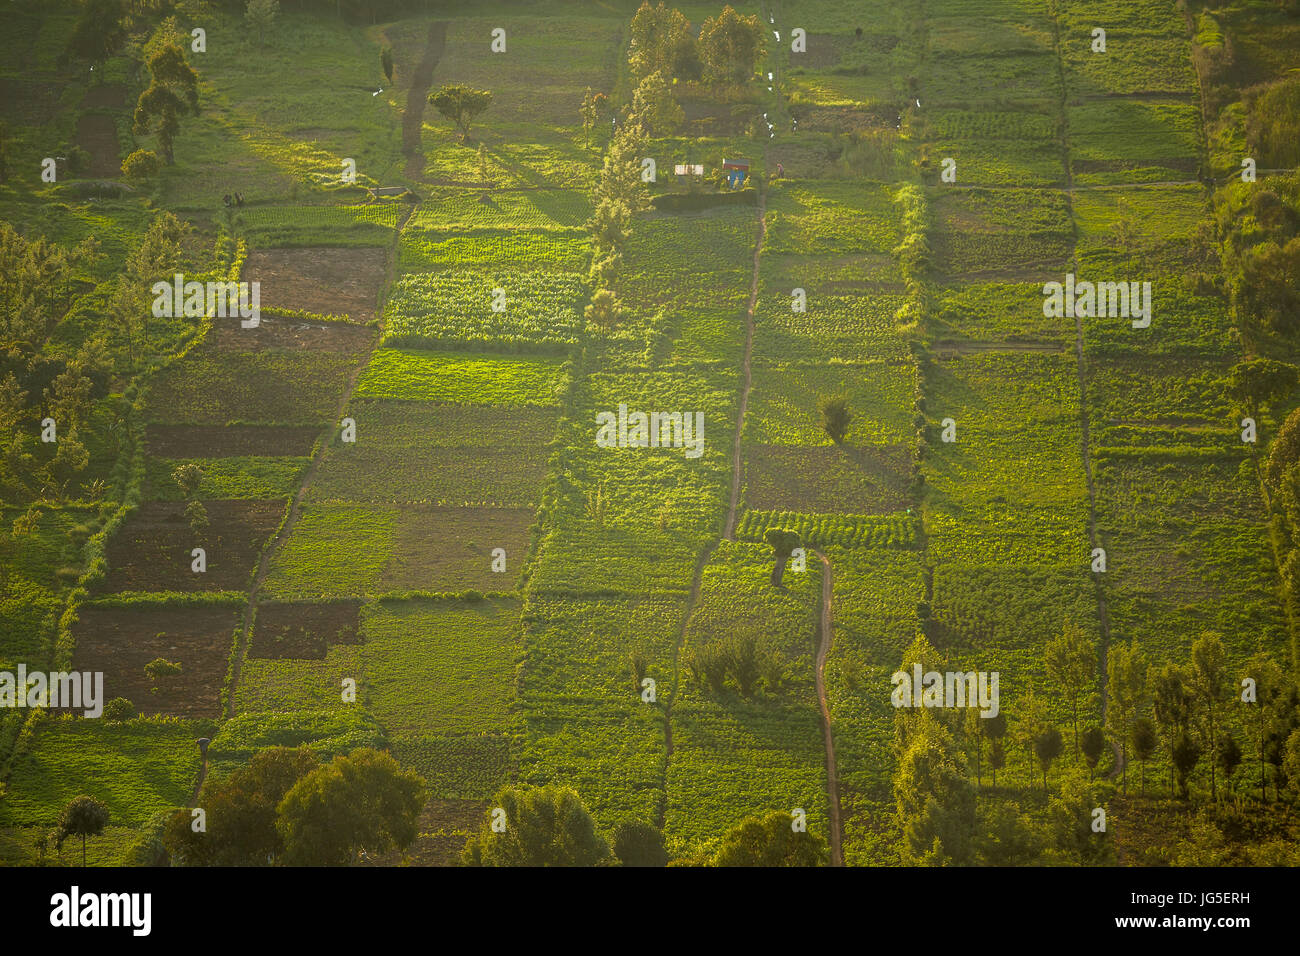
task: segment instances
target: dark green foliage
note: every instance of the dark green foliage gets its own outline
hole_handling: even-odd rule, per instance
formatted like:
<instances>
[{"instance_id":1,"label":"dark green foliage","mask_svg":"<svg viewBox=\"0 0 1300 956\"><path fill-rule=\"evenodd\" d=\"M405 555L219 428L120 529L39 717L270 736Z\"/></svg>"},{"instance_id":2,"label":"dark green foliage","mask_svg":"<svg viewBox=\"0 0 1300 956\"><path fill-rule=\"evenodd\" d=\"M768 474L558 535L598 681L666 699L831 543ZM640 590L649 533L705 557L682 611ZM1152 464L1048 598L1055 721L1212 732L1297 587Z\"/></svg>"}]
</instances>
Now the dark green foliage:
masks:
<instances>
[{"instance_id":1,"label":"dark green foliage","mask_svg":"<svg viewBox=\"0 0 1300 956\"><path fill-rule=\"evenodd\" d=\"M461 860L469 866L594 866L610 858L609 847L597 831L595 823L576 792L570 788L549 786L540 788L508 787L500 791L492 800L492 810L504 810L504 830L493 830L492 812L465 848Z\"/></svg>"},{"instance_id":2,"label":"dark green foliage","mask_svg":"<svg viewBox=\"0 0 1300 956\"><path fill-rule=\"evenodd\" d=\"M820 866L826 863L826 843L818 836L805 830L795 830L791 814L780 811L772 811L764 816L747 818L723 836L720 846L713 860L713 866L726 867Z\"/></svg>"},{"instance_id":3,"label":"dark green foliage","mask_svg":"<svg viewBox=\"0 0 1300 956\"><path fill-rule=\"evenodd\" d=\"M57 828L57 846L61 849L64 840L69 836L80 836L82 844L82 866L86 864L86 837L99 836L109 821L109 810L102 803L89 796L81 795L72 799L61 814Z\"/></svg>"},{"instance_id":4,"label":"dark green foliage","mask_svg":"<svg viewBox=\"0 0 1300 956\"><path fill-rule=\"evenodd\" d=\"M664 846L663 834L655 827L642 821L625 821L615 827L612 838L612 848L615 855L624 866L635 867L664 867L668 861L668 854Z\"/></svg>"}]
</instances>

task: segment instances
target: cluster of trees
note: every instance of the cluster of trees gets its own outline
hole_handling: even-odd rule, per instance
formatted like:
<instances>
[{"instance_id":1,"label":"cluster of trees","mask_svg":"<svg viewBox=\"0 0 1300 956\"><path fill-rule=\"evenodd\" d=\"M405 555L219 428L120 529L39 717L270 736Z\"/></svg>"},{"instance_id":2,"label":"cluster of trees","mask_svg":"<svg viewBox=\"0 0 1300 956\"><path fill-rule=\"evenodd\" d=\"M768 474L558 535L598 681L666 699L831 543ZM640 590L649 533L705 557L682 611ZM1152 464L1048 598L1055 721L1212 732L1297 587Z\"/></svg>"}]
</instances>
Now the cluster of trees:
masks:
<instances>
[{"instance_id":1,"label":"cluster of trees","mask_svg":"<svg viewBox=\"0 0 1300 956\"><path fill-rule=\"evenodd\" d=\"M691 679L700 687L706 687L715 694L722 693L729 677L742 697L753 698L761 688L771 695L779 691L785 675L785 658L780 652L749 631L734 631L724 636L718 636L697 645L688 652L685 662Z\"/></svg>"},{"instance_id":2,"label":"cluster of trees","mask_svg":"<svg viewBox=\"0 0 1300 956\"><path fill-rule=\"evenodd\" d=\"M1004 712L984 718L975 707L963 709L898 708L895 718L895 748L897 760L893 783L896 812L902 835L901 856L905 862L917 865L1022 865L1030 863L1096 863L1106 860L1110 851L1106 837L1091 830L1091 811L1101 800L1088 781L1073 778L1064 782L1057 794L1049 793L1041 812L1030 814L994 795L980 800L981 775L986 761L994 776L1005 766L1005 739L1009 726ZM1043 718L1040 707L1029 705L1015 735L1043 770L1045 790L1048 769L1065 748L1062 732ZM925 671L946 669L942 656L921 636L906 651L900 668L909 674L917 662ZM971 783L969 767L974 762L976 781Z\"/></svg>"},{"instance_id":3,"label":"cluster of trees","mask_svg":"<svg viewBox=\"0 0 1300 956\"><path fill-rule=\"evenodd\" d=\"M692 858L671 859L659 829L639 819L619 822L608 837L601 832L574 789L549 785L544 787L507 787L496 794L486 820L464 848L461 861L468 866L514 867L569 866L609 866L660 867L668 865L719 866L824 866L827 855L825 841L815 834L793 827L791 814L779 810L745 819L721 836L717 848Z\"/></svg>"},{"instance_id":4,"label":"cluster of trees","mask_svg":"<svg viewBox=\"0 0 1300 956\"><path fill-rule=\"evenodd\" d=\"M6 280L0 284L0 430L8 434L0 451L0 487L8 501L31 496L60 497L88 465L89 455L78 435L98 399L106 394L111 370L101 342L89 342L71 355L53 355L43 348L72 304L79 287L78 277L102 258L97 240L89 237L70 250L39 237L29 241L6 223L0 223L0 272ZM38 439L42 419L54 419L56 443L42 443Z\"/></svg>"},{"instance_id":5,"label":"cluster of trees","mask_svg":"<svg viewBox=\"0 0 1300 956\"><path fill-rule=\"evenodd\" d=\"M1234 313L1246 354L1281 357L1289 354L1289 339L1300 327L1300 199L1293 184L1281 180L1270 180L1268 185L1252 184L1247 198L1224 206L1219 213L1221 248Z\"/></svg>"},{"instance_id":6,"label":"cluster of trees","mask_svg":"<svg viewBox=\"0 0 1300 956\"><path fill-rule=\"evenodd\" d=\"M741 16L729 4L717 15L704 21L697 37L685 15L680 10L668 8L661 2L654 6L645 0L634 16L631 25L629 48L629 67L638 81L658 72L665 82L700 81L713 86L741 85L752 79L766 50L766 31L757 16Z\"/></svg>"},{"instance_id":7,"label":"cluster of trees","mask_svg":"<svg viewBox=\"0 0 1300 956\"><path fill-rule=\"evenodd\" d=\"M161 822L161 840L154 833L143 842L160 848L155 864L260 866L264 865L333 866L350 864L364 854L407 848L416 838L418 817L425 801L425 783L417 774L403 769L388 753L364 747L324 764L309 748L272 747L255 754L246 766L225 777L206 780L196 805L206 813L203 827L197 829L191 810L181 810Z\"/></svg>"}]
</instances>

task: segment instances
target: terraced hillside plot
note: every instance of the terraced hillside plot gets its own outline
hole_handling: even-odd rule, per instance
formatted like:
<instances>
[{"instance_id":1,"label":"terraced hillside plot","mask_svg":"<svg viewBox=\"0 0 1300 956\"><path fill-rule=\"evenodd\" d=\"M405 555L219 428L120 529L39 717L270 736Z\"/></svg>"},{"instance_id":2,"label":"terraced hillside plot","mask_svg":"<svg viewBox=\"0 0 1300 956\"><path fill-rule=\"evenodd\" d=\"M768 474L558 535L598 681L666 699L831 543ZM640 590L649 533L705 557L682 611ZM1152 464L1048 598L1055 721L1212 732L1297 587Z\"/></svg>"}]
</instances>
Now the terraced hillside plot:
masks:
<instances>
[{"instance_id":1,"label":"terraced hillside plot","mask_svg":"<svg viewBox=\"0 0 1300 956\"><path fill-rule=\"evenodd\" d=\"M507 599L470 603L413 601L388 602L367 611L363 624L366 697L370 709L388 732L400 735L476 734L506 730L510 723L510 710L513 702L518 635L518 604Z\"/></svg>"},{"instance_id":2,"label":"terraced hillside plot","mask_svg":"<svg viewBox=\"0 0 1300 956\"><path fill-rule=\"evenodd\" d=\"M345 640L325 639L324 654L314 656L324 635L318 628L279 657L252 653L268 645L257 637L242 670L237 705L241 711L334 709L346 712L350 705L341 702L338 688L343 677L357 680L359 701L386 731L407 742L436 739L441 735L470 735L504 730L510 721L519 610L514 602L497 600L469 603L448 601L408 600L367 605L361 613L359 633L344 633ZM344 608L352 602L334 602L307 612L329 629L356 627L356 618L345 620ZM310 651L312 656L288 657L289 650ZM283 627L271 622L283 635Z\"/></svg>"},{"instance_id":3,"label":"terraced hillside plot","mask_svg":"<svg viewBox=\"0 0 1300 956\"><path fill-rule=\"evenodd\" d=\"M663 723L660 708L641 699L642 686L634 678L630 663L632 653L640 653L646 662L645 676L656 681L656 697L667 694L673 682L673 648L684 607L679 596L614 600L541 597L525 607L525 656L519 679L526 731L520 758L520 778L538 785L569 780L578 786L588 806L604 826L628 819L654 820L660 811L665 760Z\"/></svg>"},{"instance_id":4,"label":"terraced hillside plot","mask_svg":"<svg viewBox=\"0 0 1300 956\"><path fill-rule=\"evenodd\" d=\"M214 500L205 503L209 525L205 531L196 534L180 502L148 502L132 512L109 542L106 552L110 570L104 587L109 591L244 591L263 548L281 522L287 504L283 501ZM203 547L206 553L206 571L198 573L192 570L192 548Z\"/></svg>"},{"instance_id":5,"label":"terraced hillside plot","mask_svg":"<svg viewBox=\"0 0 1300 956\"><path fill-rule=\"evenodd\" d=\"M482 190L445 187L434 187L428 191L424 201L406 223L405 229L454 230L484 230L489 229L538 230L555 233L579 233L591 214L590 193L576 189L530 188Z\"/></svg>"},{"instance_id":6,"label":"terraced hillside plot","mask_svg":"<svg viewBox=\"0 0 1300 956\"><path fill-rule=\"evenodd\" d=\"M294 427L241 425L227 426L190 426L154 425L147 428L146 447L152 457L172 459L255 457L308 457L321 431L311 426Z\"/></svg>"},{"instance_id":7,"label":"terraced hillside plot","mask_svg":"<svg viewBox=\"0 0 1300 956\"><path fill-rule=\"evenodd\" d=\"M113 725L101 721L72 718L43 719L29 747L15 759L10 770L5 800L0 802L0 826L53 826L70 800L84 793L106 804L111 820L121 825L140 827L155 813L186 805L198 777L199 761L194 739L211 732L211 722L167 721L137 721Z\"/></svg>"},{"instance_id":8,"label":"terraced hillside plot","mask_svg":"<svg viewBox=\"0 0 1300 956\"><path fill-rule=\"evenodd\" d=\"M402 273L454 272L464 268L496 271L498 275L511 275L523 272L541 272L559 276L584 273L590 249L588 237L576 230L567 230L563 233L540 230L527 231L497 230L490 233L479 229L467 236L440 227L433 228L409 225L402 231L400 261Z\"/></svg>"},{"instance_id":9,"label":"terraced hillside plot","mask_svg":"<svg viewBox=\"0 0 1300 956\"><path fill-rule=\"evenodd\" d=\"M607 525L604 518L582 517L568 520L547 535L541 544L537 568L530 579L530 590L536 594L580 595L684 593L689 589L696 559L712 538L711 533L684 527L670 520L661 528L647 520L640 526Z\"/></svg>"},{"instance_id":10,"label":"terraced hillside plot","mask_svg":"<svg viewBox=\"0 0 1300 956\"><path fill-rule=\"evenodd\" d=\"M557 405L569 379L563 360L557 356L504 356L494 354L383 348L375 351L359 381L355 393L358 398L370 398L429 401L449 404L547 407Z\"/></svg>"},{"instance_id":11,"label":"terraced hillside plot","mask_svg":"<svg viewBox=\"0 0 1300 956\"><path fill-rule=\"evenodd\" d=\"M486 592L512 590L528 553L531 527L535 520L534 508L500 508L413 506L402 509L398 531L393 541L391 557L382 579L394 590L413 590L455 592L474 589Z\"/></svg>"},{"instance_id":12,"label":"terraced hillside plot","mask_svg":"<svg viewBox=\"0 0 1300 956\"><path fill-rule=\"evenodd\" d=\"M303 247L326 246L388 246L392 241L402 211L396 203L350 206L263 206L240 208L237 214L237 222L246 241L255 251L284 247L299 247L308 252L321 251ZM332 248L327 255L337 265L346 259ZM373 266L372 256L364 256L357 260L358 265ZM321 263L308 266L311 271L317 271ZM290 261L281 259L277 265L287 266Z\"/></svg>"},{"instance_id":13,"label":"terraced hillside plot","mask_svg":"<svg viewBox=\"0 0 1300 956\"><path fill-rule=\"evenodd\" d=\"M783 184L769 195L767 206L768 225L764 241L764 255L798 254L824 256L863 254L887 255L901 239L890 186L853 183L824 182Z\"/></svg>"},{"instance_id":14,"label":"terraced hillside plot","mask_svg":"<svg viewBox=\"0 0 1300 956\"><path fill-rule=\"evenodd\" d=\"M346 316L354 322L367 323L377 315L379 292L386 279L387 250L380 248L348 248L315 247L309 248L253 249L248 254L241 277L243 281L260 283L261 306L294 310L325 316Z\"/></svg>"},{"instance_id":15,"label":"terraced hillside plot","mask_svg":"<svg viewBox=\"0 0 1300 956\"><path fill-rule=\"evenodd\" d=\"M860 514L883 514L901 510L910 504L909 480L911 453L907 446L808 446L751 444L746 446L744 453L744 500L749 508L821 513L844 511Z\"/></svg>"},{"instance_id":16,"label":"terraced hillside plot","mask_svg":"<svg viewBox=\"0 0 1300 956\"><path fill-rule=\"evenodd\" d=\"M859 363L895 358L906 353L905 337L900 333L896 316L905 300L901 292L848 291L832 294L806 289L805 312L794 311L792 288L773 283L762 288L755 314L754 359L770 364L782 363L795 355L823 362L836 361Z\"/></svg>"},{"instance_id":17,"label":"terraced hillside plot","mask_svg":"<svg viewBox=\"0 0 1300 956\"><path fill-rule=\"evenodd\" d=\"M560 351L576 343L583 322L577 306L585 296L578 278L537 272L483 272L461 270L451 273L405 275L396 283L386 312L385 345L427 348L458 347L512 351Z\"/></svg>"},{"instance_id":18,"label":"terraced hillside plot","mask_svg":"<svg viewBox=\"0 0 1300 956\"><path fill-rule=\"evenodd\" d=\"M373 345L374 330L344 322L315 320L263 315L255 328L243 328L242 320L215 318L210 336L210 344L214 350L246 353L273 350L297 351L306 350L359 356L369 351Z\"/></svg>"},{"instance_id":19,"label":"terraced hillside plot","mask_svg":"<svg viewBox=\"0 0 1300 956\"><path fill-rule=\"evenodd\" d=\"M848 446L901 443L911 438L910 407L915 376L909 365L877 363L862 365L808 366L759 366L753 369L750 403L746 416L744 438L749 442L778 445L829 445L833 442L825 430L817 403L824 397L844 395L854 416L844 440Z\"/></svg>"},{"instance_id":20,"label":"terraced hillside plot","mask_svg":"<svg viewBox=\"0 0 1300 956\"><path fill-rule=\"evenodd\" d=\"M356 442L334 441L306 494L306 501L349 501L535 507L543 484L556 415L554 410L529 408L469 407L366 400L355 402L347 414L356 421Z\"/></svg>"},{"instance_id":21,"label":"terraced hillside plot","mask_svg":"<svg viewBox=\"0 0 1300 956\"><path fill-rule=\"evenodd\" d=\"M295 351L279 350L233 353L203 345L154 376L149 387L145 413L149 422L198 425L257 424L320 425L333 419L356 360L354 355L303 350Z\"/></svg>"},{"instance_id":22,"label":"terraced hillside plot","mask_svg":"<svg viewBox=\"0 0 1300 956\"><path fill-rule=\"evenodd\" d=\"M232 457L212 459L174 459L150 458L147 462L144 494L148 500L183 501L184 494L174 477L177 468L190 463L200 468L202 477L194 497L203 501L222 499L285 500L296 494L302 478L311 461L306 457L276 458Z\"/></svg>"},{"instance_id":23,"label":"terraced hillside plot","mask_svg":"<svg viewBox=\"0 0 1300 956\"><path fill-rule=\"evenodd\" d=\"M927 519L931 555L937 563L953 560L975 564L1085 567L1089 551L1085 532L1087 495L1079 453L1078 383L1071 355L974 355L939 367L933 380L928 413L934 419L952 418L955 442L941 441L941 421L934 422L925 468L930 504Z\"/></svg>"},{"instance_id":24,"label":"terraced hillside plot","mask_svg":"<svg viewBox=\"0 0 1300 956\"><path fill-rule=\"evenodd\" d=\"M825 834L827 827L825 764L813 679L813 654L817 631L820 566L810 560L805 573L787 572L782 590L770 586L770 547L723 541L704 570L700 601L691 617L682 654L684 669L673 709L673 756L668 768L665 832L669 840L692 850L704 849L744 817L800 807L807 811L809 831ZM751 688L742 688L730 680L717 686L706 677L703 646L738 638L755 640L764 677Z\"/></svg>"},{"instance_id":25,"label":"terraced hillside plot","mask_svg":"<svg viewBox=\"0 0 1300 956\"><path fill-rule=\"evenodd\" d=\"M1157 101L1130 99L1109 99L1066 107L1070 141L1070 163L1075 182L1081 184L1188 181L1197 179L1199 160L1199 131L1200 115L1197 105L1189 100Z\"/></svg>"},{"instance_id":26,"label":"terraced hillside plot","mask_svg":"<svg viewBox=\"0 0 1300 956\"><path fill-rule=\"evenodd\" d=\"M1184 19L1179 10L1152 0L1129 0L1129 2L1091 5L1086 11L1076 7L1061 7L1061 53L1067 88L1072 97L1161 92L1184 93L1190 98L1197 88ZM1106 31L1104 52L1095 52L1092 30L1101 25Z\"/></svg>"},{"instance_id":27,"label":"terraced hillside plot","mask_svg":"<svg viewBox=\"0 0 1300 956\"><path fill-rule=\"evenodd\" d=\"M215 718L221 716L221 695L240 611L238 606L168 606L159 604L124 607L87 607L80 610L74 633L77 642L73 660L75 670L104 674L105 699L126 697L141 714ZM179 672L152 678L145 667L159 658L181 666Z\"/></svg>"},{"instance_id":28,"label":"terraced hillside plot","mask_svg":"<svg viewBox=\"0 0 1300 956\"><path fill-rule=\"evenodd\" d=\"M324 659L328 649L337 645L360 644L360 600L327 603L267 603L259 605L247 654L249 659Z\"/></svg>"},{"instance_id":29,"label":"terraced hillside plot","mask_svg":"<svg viewBox=\"0 0 1300 956\"><path fill-rule=\"evenodd\" d=\"M1013 350L1018 346L1064 349L1075 339L1074 319L1064 316L1044 316L1043 282L1028 281L1012 283L975 282L951 284L936 290L932 320L938 340L934 351L943 354L952 351L967 353L977 351L985 345ZM1063 281L1059 276L1046 281Z\"/></svg>"},{"instance_id":30,"label":"terraced hillside plot","mask_svg":"<svg viewBox=\"0 0 1300 956\"><path fill-rule=\"evenodd\" d=\"M850 865L888 864L897 858L898 834L892 787L895 710L889 703L890 678L916 633L915 607L926 596L922 555L916 552L873 550L853 553L836 549L828 551L834 578L832 647L825 670L844 818L845 861Z\"/></svg>"},{"instance_id":31,"label":"terraced hillside plot","mask_svg":"<svg viewBox=\"0 0 1300 956\"><path fill-rule=\"evenodd\" d=\"M929 150L932 175L937 178L946 159L953 159L957 184L973 186L1058 186L1063 184L1064 174L1055 110L1045 106L1018 110L942 109L926 112L925 134Z\"/></svg>"},{"instance_id":32,"label":"terraced hillside plot","mask_svg":"<svg viewBox=\"0 0 1300 956\"><path fill-rule=\"evenodd\" d=\"M1054 278L1063 273L1072 251L1072 229L1064 198L1061 194L1037 190L957 190L935 187L930 198L935 229L932 239L933 260L936 270L947 275L999 273L1034 280L1045 274Z\"/></svg>"}]
</instances>

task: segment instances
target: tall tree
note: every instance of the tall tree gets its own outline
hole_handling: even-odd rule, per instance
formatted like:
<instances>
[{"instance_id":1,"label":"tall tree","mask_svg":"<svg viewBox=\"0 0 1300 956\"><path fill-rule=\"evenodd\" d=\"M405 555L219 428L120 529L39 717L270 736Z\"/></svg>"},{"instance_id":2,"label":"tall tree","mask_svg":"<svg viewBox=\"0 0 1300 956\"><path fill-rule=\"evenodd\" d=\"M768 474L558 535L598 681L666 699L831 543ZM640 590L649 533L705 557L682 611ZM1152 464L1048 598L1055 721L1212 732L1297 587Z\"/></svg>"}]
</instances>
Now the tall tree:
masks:
<instances>
[{"instance_id":1,"label":"tall tree","mask_svg":"<svg viewBox=\"0 0 1300 956\"><path fill-rule=\"evenodd\" d=\"M1300 369L1294 365L1266 358L1244 359L1229 370L1229 394L1258 422L1262 411L1292 393L1300 380Z\"/></svg>"},{"instance_id":2,"label":"tall tree","mask_svg":"<svg viewBox=\"0 0 1300 956\"><path fill-rule=\"evenodd\" d=\"M1153 677L1151 691L1155 718L1169 749L1171 764L1170 788L1173 788L1172 769L1174 764L1173 749L1178 739L1186 733L1191 717L1193 706L1193 697L1189 688L1190 677L1184 669L1172 663L1167 663Z\"/></svg>"},{"instance_id":3,"label":"tall tree","mask_svg":"<svg viewBox=\"0 0 1300 956\"><path fill-rule=\"evenodd\" d=\"M1051 764L1061 753L1064 747L1062 737L1058 728L1048 725L1035 737L1034 748L1035 755L1038 759L1043 774L1044 790L1047 791L1047 777Z\"/></svg>"},{"instance_id":4,"label":"tall tree","mask_svg":"<svg viewBox=\"0 0 1300 956\"><path fill-rule=\"evenodd\" d=\"M909 744L899 757L893 780L893 789L899 823L903 832L903 854L906 861L926 865L963 865L971 860L975 810L975 793L955 756L951 735L928 711L922 711L914 727Z\"/></svg>"},{"instance_id":5,"label":"tall tree","mask_svg":"<svg viewBox=\"0 0 1300 956\"><path fill-rule=\"evenodd\" d=\"M462 142L468 138L472 123L491 105L493 94L489 91L472 88L462 84L446 84L429 94L428 101L446 118L452 121L460 131Z\"/></svg>"},{"instance_id":6,"label":"tall tree","mask_svg":"<svg viewBox=\"0 0 1300 956\"><path fill-rule=\"evenodd\" d=\"M822 418L823 429L836 445L842 444L855 415L849 406L847 396L840 394L823 396L819 399L818 406L819 412Z\"/></svg>"},{"instance_id":7,"label":"tall tree","mask_svg":"<svg viewBox=\"0 0 1300 956\"><path fill-rule=\"evenodd\" d=\"M1124 762L1123 785L1126 793L1127 749L1131 734L1131 725L1143 700L1146 682L1146 661L1135 641L1127 646L1118 643L1110 648L1107 659L1107 682L1108 698L1107 723L1111 726L1114 736L1121 742L1122 758Z\"/></svg>"},{"instance_id":8,"label":"tall tree","mask_svg":"<svg viewBox=\"0 0 1300 956\"><path fill-rule=\"evenodd\" d=\"M590 146L591 133L608 108L608 98L606 94L593 91L591 87L587 87L579 110L583 125L584 133L584 146Z\"/></svg>"},{"instance_id":9,"label":"tall tree","mask_svg":"<svg viewBox=\"0 0 1300 956\"><path fill-rule=\"evenodd\" d=\"M1132 742L1135 755L1139 761L1141 769L1141 792L1145 794L1145 763L1154 753L1159 741L1157 730L1152 720L1146 716L1135 719L1132 728Z\"/></svg>"},{"instance_id":10,"label":"tall tree","mask_svg":"<svg viewBox=\"0 0 1300 956\"><path fill-rule=\"evenodd\" d=\"M73 55L99 66L120 47L127 37L123 21L125 10L121 0L86 0L69 36L68 51Z\"/></svg>"},{"instance_id":11,"label":"tall tree","mask_svg":"<svg viewBox=\"0 0 1300 956\"><path fill-rule=\"evenodd\" d=\"M794 549L800 546L801 538L797 531L779 528L770 528L765 532L764 539L774 550L774 566L771 578L771 585L780 588L785 568Z\"/></svg>"},{"instance_id":12,"label":"tall tree","mask_svg":"<svg viewBox=\"0 0 1300 956\"><path fill-rule=\"evenodd\" d=\"M60 849L67 836L80 836L82 844L82 866L86 865L86 837L100 835L109 821L109 810L103 803L87 795L80 795L72 799L63 810L58 821L56 844Z\"/></svg>"},{"instance_id":13,"label":"tall tree","mask_svg":"<svg viewBox=\"0 0 1300 956\"><path fill-rule=\"evenodd\" d=\"M684 112L673 96L671 90L660 71L655 71L642 79L634 92L628 121L643 125L650 135L663 136L673 133L685 119Z\"/></svg>"},{"instance_id":14,"label":"tall tree","mask_svg":"<svg viewBox=\"0 0 1300 956\"><path fill-rule=\"evenodd\" d=\"M1222 643L1218 634L1204 633L1192 646L1192 688L1204 710L1205 745L1203 749L1213 757L1217 752L1217 731L1218 709L1221 705L1227 689L1226 659ZM1210 759L1211 799L1217 799L1217 788L1215 770L1215 759Z\"/></svg>"},{"instance_id":15,"label":"tall tree","mask_svg":"<svg viewBox=\"0 0 1300 956\"><path fill-rule=\"evenodd\" d=\"M1096 681L1098 657L1096 648L1084 630L1071 620L1067 620L1060 634L1048 642L1045 649L1045 662L1048 675L1059 687L1070 704L1075 754L1079 748L1078 720L1080 704L1090 692Z\"/></svg>"},{"instance_id":16,"label":"tall tree","mask_svg":"<svg viewBox=\"0 0 1300 956\"><path fill-rule=\"evenodd\" d=\"M757 16L741 16L729 4L716 16L703 22L698 41L698 47L705 80L715 85L744 84L754 76L759 62L766 52L766 33Z\"/></svg>"},{"instance_id":17,"label":"tall tree","mask_svg":"<svg viewBox=\"0 0 1300 956\"><path fill-rule=\"evenodd\" d=\"M186 113L198 114L197 76L189 64L181 47L173 42L165 45L149 58L146 64L152 79L148 88L140 95L133 119L133 132L137 135L156 134L166 162L170 165L174 161L173 142L180 129L180 117Z\"/></svg>"},{"instance_id":18,"label":"tall tree","mask_svg":"<svg viewBox=\"0 0 1300 956\"><path fill-rule=\"evenodd\" d=\"M257 30L259 43L263 43L266 31L272 29L279 13L279 5L278 0L248 0L245 16L250 25Z\"/></svg>"}]
</instances>

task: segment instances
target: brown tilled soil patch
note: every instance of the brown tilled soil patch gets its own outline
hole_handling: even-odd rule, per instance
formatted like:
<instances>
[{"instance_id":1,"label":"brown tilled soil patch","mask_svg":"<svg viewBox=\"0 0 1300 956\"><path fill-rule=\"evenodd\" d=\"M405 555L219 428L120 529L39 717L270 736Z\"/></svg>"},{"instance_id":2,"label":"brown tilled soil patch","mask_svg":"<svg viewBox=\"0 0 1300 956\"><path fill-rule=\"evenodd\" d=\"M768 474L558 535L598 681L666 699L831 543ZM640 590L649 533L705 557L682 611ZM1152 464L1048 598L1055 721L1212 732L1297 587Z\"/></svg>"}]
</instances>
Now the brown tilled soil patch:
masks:
<instances>
[{"instance_id":1,"label":"brown tilled soil patch","mask_svg":"<svg viewBox=\"0 0 1300 956\"><path fill-rule=\"evenodd\" d=\"M907 484L910 455L906 446L794 446L752 445L747 448L744 473L746 506L755 509L791 510L800 512L869 514L887 513L903 509L909 505Z\"/></svg>"},{"instance_id":2,"label":"brown tilled soil patch","mask_svg":"<svg viewBox=\"0 0 1300 956\"><path fill-rule=\"evenodd\" d=\"M283 501L216 500L204 502L210 524L203 538L197 540L184 516L185 504L178 502L151 502L142 505L128 517L108 545L107 556L109 567L105 591L189 591L244 590L265 543L280 524L286 507ZM207 571L201 574L191 570L191 549L202 546L206 552Z\"/></svg>"},{"instance_id":3,"label":"brown tilled soil patch","mask_svg":"<svg viewBox=\"0 0 1300 956\"><path fill-rule=\"evenodd\" d=\"M87 92L82 102L82 108L125 108L126 104L127 91L125 87L118 84L105 84L93 88Z\"/></svg>"},{"instance_id":4,"label":"brown tilled soil patch","mask_svg":"<svg viewBox=\"0 0 1300 956\"><path fill-rule=\"evenodd\" d=\"M86 172L90 178L109 179L119 176L121 172L121 162L115 122L109 117L101 114L84 114L78 117L75 143L89 153L89 166Z\"/></svg>"},{"instance_id":5,"label":"brown tilled soil patch","mask_svg":"<svg viewBox=\"0 0 1300 956\"><path fill-rule=\"evenodd\" d=\"M323 660L330 646L362 643L359 627L360 600L325 603L260 604L257 609L254 630L248 653L248 658L267 659L308 659Z\"/></svg>"},{"instance_id":6,"label":"brown tilled soil patch","mask_svg":"<svg viewBox=\"0 0 1300 956\"><path fill-rule=\"evenodd\" d=\"M762 108L755 103L725 104L696 100L683 100L681 104L685 117L682 135L695 136L732 136L741 134L753 120L761 118Z\"/></svg>"},{"instance_id":7,"label":"brown tilled soil patch","mask_svg":"<svg viewBox=\"0 0 1300 956\"><path fill-rule=\"evenodd\" d=\"M145 608L102 608L82 607L74 632L76 643L73 660L75 670L104 672L104 698L126 697L143 713L212 718L221 716L220 698L240 609L232 607ZM144 667L158 657L181 665L182 671L165 679L156 693Z\"/></svg>"},{"instance_id":8,"label":"brown tilled soil patch","mask_svg":"<svg viewBox=\"0 0 1300 956\"><path fill-rule=\"evenodd\" d=\"M519 574L529 541L529 529L536 516L532 508L507 508L403 506L400 526L394 541L390 560L384 574L384 586L397 590L457 591L475 589L486 592L512 590ZM492 572L492 550L503 547L506 553L506 571Z\"/></svg>"},{"instance_id":9,"label":"brown tilled soil patch","mask_svg":"<svg viewBox=\"0 0 1300 956\"><path fill-rule=\"evenodd\" d=\"M313 426L264 426L242 425L220 426L196 425L151 425L147 431L147 452L154 457L177 459L257 456L272 457L305 457L310 455L320 431Z\"/></svg>"},{"instance_id":10,"label":"brown tilled soil patch","mask_svg":"<svg viewBox=\"0 0 1300 956\"><path fill-rule=\"evenodd\" d=\"M308 322L262 316L257 328L243 329L238 318L215 319L209 342L213 348L224 351L248 352L269 349L300 349L362 354L369 351L372 346L375 333L371 327L354 325L344 322Z\"/></svg>"},{"instance_id":11,"label":"brown tilled soil patch","mask_svg":"<svg viewBox=\"0 0 1300 956\"><path fill-rule=\"evenodd\" d=\"M241 279L260 282L260 302L261 306L300 310L319 315L346 315L355 322L368 322L375 316L380 289L385 281L388 251L381 248L347 248L309 247L253 250L248 255Z\"/></svg>"}]
</instances>

